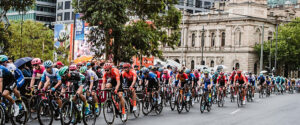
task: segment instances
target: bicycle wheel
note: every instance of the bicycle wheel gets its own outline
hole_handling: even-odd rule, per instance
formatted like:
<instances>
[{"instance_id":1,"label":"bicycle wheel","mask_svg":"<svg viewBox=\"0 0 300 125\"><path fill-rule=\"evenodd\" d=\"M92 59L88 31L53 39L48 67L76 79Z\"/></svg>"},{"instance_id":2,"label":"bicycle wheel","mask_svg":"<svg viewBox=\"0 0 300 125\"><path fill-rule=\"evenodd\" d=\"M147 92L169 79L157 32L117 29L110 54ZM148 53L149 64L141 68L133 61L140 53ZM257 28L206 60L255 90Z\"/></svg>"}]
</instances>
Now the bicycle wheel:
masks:
<instances>
[{"instance_id":1,"label":"bicycle wheel","mask_svg":"<svg viewBox=\"0 0 300 125\"><path fill-rule=\"evenodd\" d=\"M238 91L237 96L237 103L238 107L242 106L240 104L240 93Z\"/></svg>"},{"instance_id":2,"label":"bicycle wheel","mask_svg":"<svg viewBox=\"0 0 300 125\"><path fill-rule=\"evenodd\" d=\"M205 98L202 94L202 97L200 103L200 109L201 113L203 113L205 109L206 105Z\"/></svg>"},{"instance_id":3,"label":"bicycle wheel","mask_svg":"<svg viewBox=\"0 0 300 125\"><path fill-rule=\"evenodd\" d=\"M86 108L83 106L83 123L86 125L95 125L97 116L96 117L95 108L95 103L88 101L90 113L88 114L85 113Z\"/></svg>"},{"instance_id":4,"label":"bicycle wheel","mask_svg":"<svg viewBox=\"0 0 300 125\"><path fill-rule=\"evenodd\" d=\"M11 117L11 121L13 125L25 124L28 120L28 111L26 106L24 102L20 100L16 100L18 101L14 102L22 108L19 110L19 115L15 117ZM11 106L11 111L13 110L13 106Z\"/></svg>"},{"instance_id":5,"label":"bicycle wheel","mask_svg":"<svg viewBox=\"0 0 300 125\"><path fill-rule=\"evenodd\" d=\"M5 125L5 110L1 104L0 106L0 123L1 125Z\"/></svg>"},{"instance_id":6,"label":"bicycle wheel","mask_svg":"<svg viewBox=\"0 0 300 125\"><path fill-rule=\"evenodd\" d=\"M104 118L107 124L113 124L116 116L116 112L115 109L116 111L114 104L112 100L109 99L104 102L103 111Z\"/></svg>"},{"instance_id":7,"label":"bicycle wheel","mask_svg":"<svg viewBox=\"0 0 300 125\"><path fill-rule=\"evenodd\" d=\"M178 104L177 102L177 110L179 114L182 112L183 108L183 98L181 94L179 94L177 100Z\"/></svg>"},{"instance_id":8,"label":"bicycle wheel","mask_svg":"<svg viewBox=\"0 0 300 125\"><path fill-rule=\"evenodd\" d=\"M176 103L175 94L176 93L172 93L171 96L170 102L169 100L171 110L174 111Z\"/></svg>"},{"instance_id":9,"label":"bicycle wheel","mask_svg":"<svg viewBox=\"0 0 300 125\"><path fill-rule=\"evenodd\" d=\"M140 114L140 102L138 96L136 100L136 104L137 110L135 111L133 111L133 113L136 119L137 118L138 118Z\"/></svg>"},{"instance_id":10,"label":"bicycle wheel","mask_svg":"<svg viewBox=\"0 0 300 125\"><path fill-rule=\"evenodd\" d=\"M190 101L185 102L185 108L187 112L189 112L192 104L192 100L188 100Z\"/></svg>"},{"instance_id":11,"label":"bicycle wheel","mask_svg":"<svg viewBox=\"0 0 300 125\"><path fill-rule=\"evenodd\" d=\"M128 103L124 102L125 103L125 107L126 119L124 120L121 119L121 120L124 124L128 119L129 114L127 113L130 111L130 107L129 107ZM122 109L121 101L119 101L119 109ZM124 98L124 100L125 100L125 99ZM121 118L122 118L122 117L121 116Z\"/></svg>"},{"instance_id":12,"label":"bicycle wheel","mask_svg":"<svg viewBox=\"0 0 300 125\"><path fill-rule=\"evenodd\" d=\"M145 98L144 96L144 99L142 103L142 111L145 116L147 116L149 114L152 107L150 101L150 97L146 96Z\"/></svg>"},{"instance_id":13,"label":"bicycle wheel","mask_svg":"<svg viewBox=\"0 0 300 125\"><path fill-rule=\"evenodd\" d=\"M43 100L39 103L37 111L37 117L40 124L41 125L51 125L53 121L54 116L53 115L53 110L51 105L50 107L50 103L49 105L48 100Z\"/></svg>"},{"instance_id":14,"label":"bicycle wheel","mask_svg":"<svg viewBox=\"0 0 300 125\"><path fill-rule=\"evenodd\" d=\"M60 113L61 117L61 124L63 125L67 125L71 124L71 123L74 118L75 121L75 112L76 114L75 110L74 105L75 107L74 102L72 106L71 107L71 102L69 101L65 101L67 102L63 103L61 110L61 115Z\"/></svg>"},{"instance_id":15,"label":"bicycle wheel","mask_svg":"<svg viewBox=\"0 0 300 125\"><path fill-rule=\"evenodd\" d=\"M36 96L32 96L28 101L28 107L29 115L30 119L35 120L37 119L37 109L39 102L38 101L38 97Z\"/></svg>"}]
</instances>

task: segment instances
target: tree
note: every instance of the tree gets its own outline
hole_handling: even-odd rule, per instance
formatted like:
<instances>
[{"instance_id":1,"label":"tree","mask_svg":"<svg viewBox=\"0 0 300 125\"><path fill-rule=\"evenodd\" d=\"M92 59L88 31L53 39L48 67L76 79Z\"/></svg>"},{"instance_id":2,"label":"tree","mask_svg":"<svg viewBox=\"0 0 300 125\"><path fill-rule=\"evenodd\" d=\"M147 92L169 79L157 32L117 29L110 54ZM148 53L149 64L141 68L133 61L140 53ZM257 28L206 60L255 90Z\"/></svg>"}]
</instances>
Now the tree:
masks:
<instances>
[{"instance_id":1,"label":"tree","mask_svg":"<svg viewBox=\"0 0 300 125\"><path fill-rule=\"evenodd\" d=\"M54 45L53 37L54 35L52 30L47 27L45 27L43 23L38 22L30 21L29 20L24 22L23 27L23 33L21 38L21 36L20 29L21 25L19 21L15 21L11 23L13 24L8 28L8 32L10 32L10 34L8 37L9 41L8 44L8 48L6 52L4 53L15 58L16 59L23 57L23 56L38 57L44 60L53 59Z\"/></svg>"},{"instance_id":2,"label":"tree","mask_svg":"<svg viewBox=\"0 0 300 125\"><path fill-rule=\"evenodd\" d=\"M174 6L177 2L177 0L150 0L152 1L146 0L86 0L79 3L75 0L73 2L77 12L82 13L83 15L82 19L88 22L92 26L96 26L95 31L102 31L104 35L95 45L104 45L106 56L113 54L113 61L116 63L120 61L129 61L132 56L141 56L141 55L162 57L162 52L159 48L159 46L165 44L173 48L179 43L180 34L179 23L180 25L181 13Z\"/></svg>"},{"instance_id":3,"label":"tree","mask_svg":"<svg viewBox=\"0 0 300 125\"><path fill-rule=\"evenodd\" d=\"M9 20L7 19L6 12L7 14L8 10L13 9L19 12L26 12L29 8L30 10L31 6L35 3L35 0L1 0L0 3L0 22L1 24L3 18L6 24L6 28L5 29L10 25Z\"/></svg>"},{"instance_id":4,"label":"tree","mask_svg":"<svg viewBox=\"0 0 300 125\"><path fill-rule=\"evenodd\" d=\"M276 67L284 69L286 77L290 71L297 70L300 68L300 41L300 18L296 18L296 19L289 23L280 26L278 30L278 45L277 62L278 66ZM276 48L275 39L274 41L271 48L270 43L270 41L265 43L264 46L264 55L268 55L269 55L270 50L273 56L275 56ZM255 46L255 51L260 52L260 45ZM264 60L266 65L267 63L268 65L268 60ZM274 57L272 58L272 62L274 62ZM269 59L265 56L264 59Z\"/></svg>"},{"instance_id":5,"label":"tree","mask_svg":"<svg viewBox=\"0 0 300 125\"><path fill-rule=\"evenodd\" d=\"M4 31L5 27L4 29L4 24L2 23L0 23L0 54L3 54L8 48L8 37L7 37L9 33Z\"/></svg>"}]
</instances>

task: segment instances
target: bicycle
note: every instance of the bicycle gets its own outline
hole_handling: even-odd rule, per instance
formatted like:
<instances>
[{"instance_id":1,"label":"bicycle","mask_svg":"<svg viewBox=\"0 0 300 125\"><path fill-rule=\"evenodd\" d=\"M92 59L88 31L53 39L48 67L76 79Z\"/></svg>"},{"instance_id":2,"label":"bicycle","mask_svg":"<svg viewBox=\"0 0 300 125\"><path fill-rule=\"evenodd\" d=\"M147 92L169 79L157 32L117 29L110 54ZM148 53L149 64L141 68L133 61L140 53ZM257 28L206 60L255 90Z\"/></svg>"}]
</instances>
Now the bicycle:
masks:
<instances>
[{"instance_id":1,"label":"bicycle","mask_svg":"<svg viewBox=\"0 0 300 125\"><path fill-rule=\"evenodd\" d=\"M203 90L205 91L203 95L202 96L200 103L200 112L203 113L205 109L209 112L210 112L212 104L212 102L213 101L209 100L209 95L211 99L211 92Z\"/></svg>"},{"instance_id":2,"label":"bicycle","mask_svg":"<svg viewBox=\"0 0 300 125\"><path fill-rule=\"evenodd\" d=\"M251 102L249 101L253 102L253 97L254 97L252 89L252 86L250 85L249 84L248 89L246 94L247 100L247 102Z\"/></svg>"},{"instance_id":3,"label":"bicycle","mask_svg":"<svg viewBox=\"0 0 300 125\"><path fill-rule=\"evenodd\" d=\"M115 118L120 117L122 122L125 123L128 119L128 112L129 108L126 102L125 105L126 119L124 120L122 120L122 108L120 100L117 94L114 93L114 90L116 89L110 88L112 89L99 90L102 91L107 92L107 98L105 102L104 101L103 112L104 118L107 124L113 124L115 119Z\"/></svg>"},{"instance_id":4,"label":"bicycle","mask_svg":"<svg viewBox=\"0 0 300 125\"><path fill-rule=\"evenodd\" d=\"M221 91L219 86L218 88L218 94L219 92L217 100L218 104L218 107L223 107L225 102L225 98L224 100L225 97L224 92L226 92L226 91L225 87L226 88L224 85L222 91Z\"/></svg>"},{"instance_id":5,"label":"bicycle","mask_svg":"<svg viewBox=\"0 0 300 125\"><path fill-rule=\"evenodd\" d=\"M259 98L263 98L264 95L266 95L265 85L263 83L261 86L260 84L259 97Z\"/></svg>"},{"instance_id":6,"label":"bicycle","mask_svg":"<svg viewBox=\"0 0 300 125\"><path fill-rule=\"evenodd\" d=\"M134 108L133 102L134 104L132 96L132 91L128 88L123 88L124 90L124 98L126 102L129 107L129 113L133 114L135 118L138 118L140 114L140 102L138 97L136 97L136 104L137 110L135 111L133 111L133 106Z\"/></svg>"},{"instance_id":7,"label":"bicycle","mask_svg":"<svg viewBox=\"0 0 300 125\"><path fill-rule=\"evenodd\" d=\"M186 90L189 90L186 84L185 87L180 87L178 90L180 94L178 95L177 100L178 101L177 106L177 110L179 114L182 112L183 108L185 108L187 113L188 112L190 111L191 104L192 106L191 101L193 99L189 99L191 98L191 95L188 95L189 93L190 92L186 93Z\"/></svg>"},{"instance_id":8,"label":"bicycle","mask_svg":"<svg viewBox=\"0 0 300 125\"><path fill-rule=\"evenodd\" d=\"M230 98L231 102L234 102L235 98L234 95L235 91L233 85L230 85Z\"/></svg>"},{"instance_id":9,"label":"bicycle","mask_svg":"<svg viewBox=\"0 0 300 125\"><path fill-rule=\"evenodd\" d=\"M176 94L176 88L175 87L171 87L170 85L170 91L169 96L170 94L170 99L169 104L172 111L174 111L175 107L177 104L177 98L176 98L178 94L177 92Z\"/></svg>"},{"instance_id":10,"label":"bicycle","mask_svg":"<svg viewBox=\"0 0 300 125\"><path fill-rule=\"evenodd\" d=\"M243 99L242 88L244 88L244 86L245 85L242 84L238 85L237 99L237 103L238 107L244 106L243 105Z\"/></svg>"},{"instance_id":11,"label":"bicycle","mask_svg":"<svg viewBox=\"0 0 300 125\"><path fill-rule=\"evenodd\" d=\"M150 89L145 88L144 93L144 97L142 103L142 111L145 116L147 116L151 111L152 113L153 109L158 116L162 111L163 109L163 105L162 103L158 103L158 94L160 93L158 93L156 88L152 88ZM149 91L147 90L149 89Z\"/></svg>"}]
</instances>

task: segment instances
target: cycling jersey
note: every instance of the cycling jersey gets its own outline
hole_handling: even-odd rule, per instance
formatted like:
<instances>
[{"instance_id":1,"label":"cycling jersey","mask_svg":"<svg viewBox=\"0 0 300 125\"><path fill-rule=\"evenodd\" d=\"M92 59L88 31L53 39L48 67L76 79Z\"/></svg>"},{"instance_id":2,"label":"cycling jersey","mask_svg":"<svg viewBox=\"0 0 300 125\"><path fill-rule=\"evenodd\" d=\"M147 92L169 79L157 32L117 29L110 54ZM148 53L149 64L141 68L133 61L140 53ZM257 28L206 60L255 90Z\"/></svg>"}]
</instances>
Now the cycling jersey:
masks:
<instances>
[{"instance_id":1,"label":"cycling jersey","mask_svg":"<svg viewBox=\"0 0 300 125\"><path fill-rule=\"evenodd\" d=\"M192 84L192 81L195 81L195 77L193 73L189 73L191 74L188 74L188 83L191 84Z\"/></svg>"},{"instance_id":2,"label":"cycling jersey","mask_svg":"<svg viewBox=\"0 0 300 125\"><path fill-rule=\"evenodd\" d=\"M270 85L271 81L270 77L269 79L268 77L266 80L267 85Z\"/></svg>"},{"instance_id":3,"label":"cycling jersey","mask_svg":"<svg viewBox=\"0 0 300 125\"><path fill-rule=\"evenodd\" d=\"M83 85L82 83L84 82L85 78L85 76L78 72L74 71L72 72L70 72L70 77L66 77L62 78L62 87L65 88L66 88L66 84L69 82L73 84L74 88L74 92L75 91L79 88L79 86Z\"/></svg>"},{"instance_id":4,"label":"cycling jersey","mask_svg":"<svg viewBox=\"0 0 300 125\"><path fill-rule=\"evenodd\" d=\"M234 78L236 82L237 81L239 84L243 84L247 81L245 77L241 74L240 76L236 75L235 76Z\"/></svg>"},{"instance_id":5,"label":"cycling jersey","mask_svg":"<svg viewBox=\"0 0 300 125\"><path fill-rule=\"evenodd\" d=\"M208 85L209 85L213 82L211 77L209 76L207 77L202 77L201 79L201 83L205 84L204 85L204 90L207 91L208 89Z\"/></svg>"},{"instance_id":6,"label":"cycling jersey","mask_svg":"<svg viewBox=\"0 0 300 125\"><path fill-rule=\"evenodd\" d=\"M234 79L235 75L231 75L229 78L229 79L231 82L232 85L234 83Z\"/></svg>"},{"instance_id":7,"label":"cycling jersey","mask_svg":"<svg viewBox=\"0 0 300 125\"><path fill-rule=\"evenodd\" d=\"M44 73L45 67L42 65L38 66L41 68L39 69L33 69L33 75L31 76L35 77L38 76L38 77L42 74ZM40 75L39 76L39 74L40 74Z\"/></svg>"},{"instance_id":8,"label":"cycling jersey","mask_svg":"<svg viewBox=\"0 0 300 125\"><path fill-rule=\"evenodd\" d=\"M200 79L200 73L196 73L194 74L195 76L195 82L199 81Z\"/></svg>"},{"instance_id":9,"label":"cycling jersey","mask_svg":"<svg viewBox=\"0 0 300 125\"><path fill-rule=\"evenodd\" d=\"M253 86L255 86L255 77L253 76L248 76L248 82Z\"/></svg>"},{"instance_id":10,"label":"cycling jersey","mask_svg":"<svg viewBox=\"0 0 300 125\"><path fill-rule=\"evenodd\" d=\"M165 81L165 84L168 84L171 77L169 74L163 74L162 77L162 81Z\"/></svg>"},{"instance_id":11,"label":"cycling jersey","mask_svg":"<svg viewBox=\"0 0 300 125\"><path fill-rule=\"evenodd\" d=\"M123 71L122 76L124 80L124 86L129 87L130 87L132 82L137 79L137 76L134 70L132 69L130 69L129 72L127 72Z\"/></svg>"},{"instance_id":12,"label":"cycling jersey","mask_svg":"<svg viewBox=\"0 0 300 125\"><path fill-rule=\"evenodd\" d=\"M52 68L52 73L51 74L49 73L45 70L43 73L42 77L41 78L41 82L44 83L46 82L46 77L50 78L51 87L53 87L57 82L61 80L61 77L58 73L59 70L55 68Z\"/></svg>"},{"instance_id":13,"label":"cycling jersey","mask_svg":"<svg viewBox=\"0 0 300 125\"><path fill-rule=\"evenodd\" d=\"M120 77L119 70L116 68L112 68L111 71L111 73L107 74L109 73L105 73L103 76L103 82L106 83L111 83L114 88L117 84L117 81L120 81Z\"/></svg>"},{"instance_id":14,"label":"cycling jersey","mask_svg":"<svg viewBox=\"0 0 300 125\"><path fill-rule=\"evenodd\" d=\"M213 84L216 84L218 76L218 74L214 74L212 77L213 81Z\"/></svg>"},{"instance_id":15,"label":"cycling jersey","mask_svg":"<svg viewBox=\"0 0 300 125\"><path fill-rule=\"evenodd\" d=\"M7 90L12 91L14 88L16 84L15 83L16 80L15 79L14 75L5 67L1 65L0 66L0 78L3 78L3 90Z\"/></svg>"},{"instance_id":16,"label":"cycling jersey","mask_svg":"<svg viewBox=\"0 0 300 125\"><path fill-rule=\"evenodd\" d=\"M258 78L259 84L263 84L266 80L264 76L259 76Z\"/></svg>"},{"instance_id":17,"label":"cycling jersey","mask_svg":"<svg viewBox=\"0 0 300 125\"><path fill-rule=\"evenodd\" d=\"M183 73L184 74L177 74L176 79L177 81L178 79L177 85L176 83L176 87L179 82L180 80L181 84L181 87L184 87L184 84L188 81L188 77L187 74Z\"/></svg>"},{"instance_id":18,"label":"cycling jersey","mask_svg":"<svg viewBox=\"0 0 300 125\"><path fill-rule=\"evenodd\" d=\"M142 75L142 79L145 83L146 79L148 82L148 88L157 88L158 90L158 80L156 74L152 72L149 72L147 77L144 75Z\"/></svg>"},{"instance_id":19,"label":"cycling jersey","mask_svg":"<svg viewBox=\"0 0 300 125\"><path fill-rule=\"evenodd\" d=\"M218 82L220 86L225 86L225 84L227 81L225 76L223 74L223 78L220 74L220 76L218 76L217 80L217 84Z\"/></svg>"}]
</instances>

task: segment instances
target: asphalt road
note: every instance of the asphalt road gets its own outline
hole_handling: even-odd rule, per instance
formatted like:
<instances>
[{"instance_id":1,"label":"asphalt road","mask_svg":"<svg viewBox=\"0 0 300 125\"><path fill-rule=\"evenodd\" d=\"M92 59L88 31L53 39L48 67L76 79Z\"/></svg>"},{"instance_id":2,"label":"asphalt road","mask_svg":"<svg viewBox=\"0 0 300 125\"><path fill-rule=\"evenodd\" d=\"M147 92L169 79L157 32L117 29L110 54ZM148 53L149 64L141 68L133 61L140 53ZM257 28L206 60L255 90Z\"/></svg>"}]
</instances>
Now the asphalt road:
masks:
<instances>
[{"instance_id":1,"label":"asphalt road","mask_svg":"<svg viewBox=\"0 0 300 125\"><path fill-rule=\"evenodd\" d=\"M133 115L130 115L128 120L126 124L129 125L197 125L201 124L206 125L300 125L300 94L289 94L285 93L284 95L271 95L271 97L259 99L257 93L254 102L250 102L240 108L238 108L236 103L231 103L227 97L224 107L219 107L213 104L211 112L205 111L202 115L200 112L200 103L195 103L194 107L188 113L184 111L180 114L176 111L171 111L170 107L164 107L163 112L158 116L153 113L146 116L141 113L139 118L135 119ZM96 125L106 125L102 113L101 116L97 120ZM119 118L117 118L114 124L119 125L123 124ZM39 125L38 121L32 121L27 124L34 125ZM55 120L54 124L59 124L61 123Z\"/></svg>"}]
</instances>

